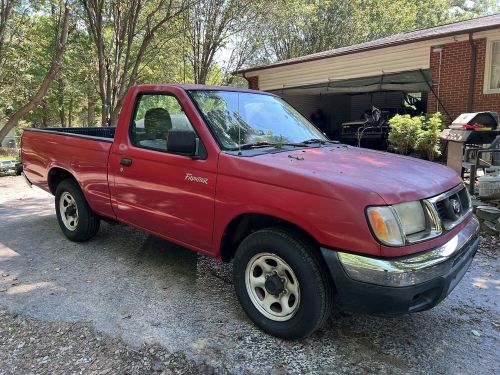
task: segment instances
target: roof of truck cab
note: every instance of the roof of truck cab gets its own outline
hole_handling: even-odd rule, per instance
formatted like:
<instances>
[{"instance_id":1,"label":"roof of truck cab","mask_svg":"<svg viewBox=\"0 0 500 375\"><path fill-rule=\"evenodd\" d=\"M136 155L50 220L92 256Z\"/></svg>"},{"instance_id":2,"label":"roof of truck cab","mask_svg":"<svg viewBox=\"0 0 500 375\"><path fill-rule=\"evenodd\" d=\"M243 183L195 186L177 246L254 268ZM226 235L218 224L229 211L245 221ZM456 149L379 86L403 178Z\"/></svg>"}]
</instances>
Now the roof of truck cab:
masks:
<instances>
[{"instance_id":1,"label":"roof of truck cab","mask_svg":"<svg viewBox=\"0 0 500 375\"><path fill-rule=\"evenodd\" d=\"M144 84L142 85L137 85L134 87L145 89L150 89L152 88L161 89L162 87L166 89L172 87L179 87L187 91L205 90L210 91L231 91L244 92L264 94L269 95L273 95L273 94L255 90L245 88L228 86L217 86L197 84Z\"/></svg>"}]
</instances>

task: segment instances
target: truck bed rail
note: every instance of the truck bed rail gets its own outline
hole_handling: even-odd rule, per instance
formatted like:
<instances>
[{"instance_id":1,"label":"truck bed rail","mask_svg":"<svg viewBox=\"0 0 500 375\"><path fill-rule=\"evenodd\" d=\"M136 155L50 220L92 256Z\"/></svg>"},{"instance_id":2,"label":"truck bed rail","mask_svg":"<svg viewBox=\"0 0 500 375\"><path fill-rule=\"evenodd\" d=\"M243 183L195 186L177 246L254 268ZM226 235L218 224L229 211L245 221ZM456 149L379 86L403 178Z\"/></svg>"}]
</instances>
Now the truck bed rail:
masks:
<instances>
[{"instance_id":1,"label":"truck bed rail","mask_svg":"<svg viewBox=\"0 0 500 375\"><path fill-rule=\"evenodd\" d=\"M53 133L70 136L82 137L99 140L103 141L112 142L114 138L116 127L76 127L72 128L52 127L47 128L26 128L25 131L46 132Z\"/></svg>"}]
</instances>

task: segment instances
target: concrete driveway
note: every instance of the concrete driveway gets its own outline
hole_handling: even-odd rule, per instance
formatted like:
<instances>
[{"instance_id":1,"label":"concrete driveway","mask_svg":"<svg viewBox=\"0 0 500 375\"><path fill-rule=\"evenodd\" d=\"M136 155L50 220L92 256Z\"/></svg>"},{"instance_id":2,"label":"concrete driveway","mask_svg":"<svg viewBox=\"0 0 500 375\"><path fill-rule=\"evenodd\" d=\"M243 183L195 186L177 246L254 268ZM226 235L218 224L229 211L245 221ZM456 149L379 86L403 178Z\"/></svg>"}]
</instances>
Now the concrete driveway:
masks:
<instances>
[{"instance_id":1,"label":"concrete driveway","mask_svg":"<svg viewBox=\"0 0 500 375\"><path fill-rule=\"evenodd\" d=\"M102 224L99 234L90 242L79 244L68 241L59 229L54 212L52 196L36 188L28 189L21 177L2 177L0 183L0 309L5 309L5 319L13 319L6 327L16 339L15 329L24 329L14 320L27 318L40 329L71 325L89 327L95 335L103 335L133 348L153 347L179 354L196 364L206 364L211 372L271 374L306 373L364 374L369 373L488 374L500 373L500 268L498 242L482 248L465 277L446 301L430 311L394 318L384 318L358 315L332 317L325 328L305 340L292 342L282 341L260 332L247 318L236 300L231 280L231 267L126 226ZM0 354L0 374L12 372L17 360L4 351L3 360L9 359L9 368L3 367ZM10 341L0 338L0 351L9 347Z\"/></svg>"}]
</instances>

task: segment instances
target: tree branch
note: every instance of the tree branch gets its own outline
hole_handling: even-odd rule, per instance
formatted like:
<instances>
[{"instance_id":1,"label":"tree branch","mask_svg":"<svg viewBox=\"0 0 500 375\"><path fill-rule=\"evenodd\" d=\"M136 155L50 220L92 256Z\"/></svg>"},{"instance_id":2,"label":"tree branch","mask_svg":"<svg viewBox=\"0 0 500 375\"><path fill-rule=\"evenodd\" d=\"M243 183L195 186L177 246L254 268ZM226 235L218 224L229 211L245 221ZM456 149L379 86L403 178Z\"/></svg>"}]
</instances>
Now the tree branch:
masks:
<instances>
[{"instance_id":1,"label":"tree branch","mask_svg":"<svg viewBox=\"0 0 500 375\"><path fill-rule=\"evenodd\" d=\"M59 71L64 54L68 37L71 9L67 3L65 7L63 19L63 24L61 28L61 34L49 69L37 91L34 96L30 98L28 102L13 113L7 122L0 131L0 143L15 125L17 125L20 119L40 104L45 96L53 81Z\"/></svg>"}]
</instances>

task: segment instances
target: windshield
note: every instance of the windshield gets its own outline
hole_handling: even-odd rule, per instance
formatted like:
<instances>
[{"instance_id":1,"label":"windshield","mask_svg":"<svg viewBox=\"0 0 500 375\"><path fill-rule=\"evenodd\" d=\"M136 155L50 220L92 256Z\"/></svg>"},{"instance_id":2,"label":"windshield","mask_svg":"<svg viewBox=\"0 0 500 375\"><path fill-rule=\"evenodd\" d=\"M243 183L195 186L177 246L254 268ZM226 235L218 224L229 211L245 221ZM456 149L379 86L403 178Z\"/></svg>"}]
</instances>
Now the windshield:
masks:
<instances>
[{"instance_id":1,"label":"windshield","mask_svg":"<svg viewBox=\"0 0 500 375\"><path fill-rule=\"evenodd\" d=\"M237 149L244 145L259 143L281 144L288 143L298 143L313 139L328 140L325 136L299 113L284 101L277 97L269 95L252 93L229 91L197 91L189 91L193 99L207 120L219 142L224 149Z\"/></svg>"}]
</instances>

